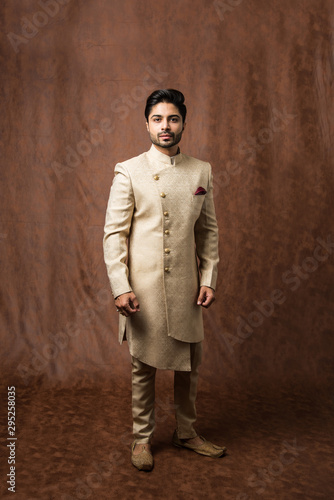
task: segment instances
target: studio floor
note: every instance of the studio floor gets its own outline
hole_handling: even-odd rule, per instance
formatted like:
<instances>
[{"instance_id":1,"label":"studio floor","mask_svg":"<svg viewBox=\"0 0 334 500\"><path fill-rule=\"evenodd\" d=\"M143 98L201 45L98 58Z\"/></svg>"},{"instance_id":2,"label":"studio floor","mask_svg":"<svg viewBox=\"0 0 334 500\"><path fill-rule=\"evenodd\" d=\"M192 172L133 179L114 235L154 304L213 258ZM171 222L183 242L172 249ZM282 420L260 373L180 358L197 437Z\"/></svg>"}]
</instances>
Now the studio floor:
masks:
<instances>
[{"instance_id":1,"label":"studio floor","mask_svg":"<svg viewBox=\"0 0 334 500\"><path fill-rule=\"evenodd\" d=\"M170 443L174 428L174 412L172 400L172 373L157 378L156 415L157 425L153 443L155 466L151 473L139 472L130 464L131 421L130 406L131 402L130 381L126 380L81 387L64 388L60 387L47 388L32 386L17 388L16 397L17 407L16 494L6 491L5 477L8 471L6 448L2 449L2 467L1 498L14 498L18 500L126 499L229 499L330 500L334 497L333 398L325 391L304 391L293 389L256 389L242 388L227 391L209 385L201 380L198 395L198 431L211 441L227 446L228 454L219 460L202 457L190 451L173 447ZM5 416L2 412L2 436L6 435Z\"/></svg>"}]
</instances>

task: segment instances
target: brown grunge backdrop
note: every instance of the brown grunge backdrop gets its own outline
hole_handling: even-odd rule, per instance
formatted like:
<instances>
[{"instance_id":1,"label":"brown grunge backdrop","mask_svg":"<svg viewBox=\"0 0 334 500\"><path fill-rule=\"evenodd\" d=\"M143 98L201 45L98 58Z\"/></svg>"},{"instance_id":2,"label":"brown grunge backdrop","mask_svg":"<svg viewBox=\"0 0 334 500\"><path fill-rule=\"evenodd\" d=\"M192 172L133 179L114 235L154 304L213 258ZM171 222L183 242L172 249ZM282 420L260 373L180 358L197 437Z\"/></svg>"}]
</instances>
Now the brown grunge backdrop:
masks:
<instances>
[{"instance_id":1,"label":"brown grunge backdrop","mask_svg":"<svg viewBox=\"0 0 334 500\"><path fill-rule=\"evenodd\" d=\"M115 498L234 498L331 499L333 491L333 356L334 342L333 115L333 37L334 7L331 0L186 0L166 2L119 0L1 0L1 189L0 212L1 298L1 370L3 402L3 498L10 494L7 490L7 386L16 386L17 430L16 494L18 499ZM198 400L199 425L209 438L223 441L231 452L225 459L212 463L168 446L173 427L171 372L159 373L160 422L156 433L157 464L150 476L137 474L128 462L131 425L130 361L127 346L117 344L117 317L107 279L102 250L104 216L115 164L150 149L143 111L147 95L156 88L179 88L185 95L188 108L187 128L180 146L183 152L210 162L214 170L216 208L220 231L220 264L216 303L205 315L206 337ZM279 458L289 442L289 464Z\"/></svg>"}]
</instances>

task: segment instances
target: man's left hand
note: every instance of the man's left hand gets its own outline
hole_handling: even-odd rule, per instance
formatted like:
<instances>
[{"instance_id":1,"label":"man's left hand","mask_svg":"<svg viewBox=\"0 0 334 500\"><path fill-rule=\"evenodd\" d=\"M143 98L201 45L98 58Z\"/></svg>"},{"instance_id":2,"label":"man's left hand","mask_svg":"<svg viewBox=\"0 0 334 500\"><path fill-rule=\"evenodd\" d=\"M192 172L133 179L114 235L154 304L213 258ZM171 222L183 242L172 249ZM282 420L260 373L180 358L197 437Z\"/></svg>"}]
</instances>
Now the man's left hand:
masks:
<instances>
[{"instance_id":1,"label":"man's left hand","mask_svg":"<svg viewBox=\"0 0 334 500\"><path fill-rule=\"evenodd\" d=\"M197 305L201 305L203 307L207 308L214 302L215 298L215 293L213 289L209 287L205 286L201 286L200 289L199 295L197 301Z\"/></svg>"}]
</instances>

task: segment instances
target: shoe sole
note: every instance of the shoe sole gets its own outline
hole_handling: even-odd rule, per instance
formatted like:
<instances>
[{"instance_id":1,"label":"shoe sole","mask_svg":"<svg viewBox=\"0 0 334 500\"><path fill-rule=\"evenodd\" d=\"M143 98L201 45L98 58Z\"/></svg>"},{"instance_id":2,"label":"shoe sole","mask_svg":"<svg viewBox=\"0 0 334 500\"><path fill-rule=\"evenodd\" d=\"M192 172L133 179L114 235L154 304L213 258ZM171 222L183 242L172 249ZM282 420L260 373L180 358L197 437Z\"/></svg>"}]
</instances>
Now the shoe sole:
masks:
<instances>
[{"instance_id":1,"label":"shoe sole","mask_svg":"<svg viewBox=\"0 0 334 500\"><path fill-rule=\"evenodd\" d=\"M172 443L175 447L182 448L189 450L201 455L202 456L206 456L210 458L219 458L224 455L226 454L227 448L223 448L221 452L219 454L215 455L209 455L205 453L202 453L198 450L196 450L190 447L172 441Z\"/></svg>"},{"instance_id":2,"label":"shoe sole","mask_svg":"<svg viewBox=\"0 0 334 500\"><path fill-rule=\"evenodd\" d=\"M139 466L137 465L132 461L131 460L132 465L136 468L138 469L136 470L148 472L152 470L153 468L153 464L152 466L148 465Z\"/></svg>"}]
</instances>

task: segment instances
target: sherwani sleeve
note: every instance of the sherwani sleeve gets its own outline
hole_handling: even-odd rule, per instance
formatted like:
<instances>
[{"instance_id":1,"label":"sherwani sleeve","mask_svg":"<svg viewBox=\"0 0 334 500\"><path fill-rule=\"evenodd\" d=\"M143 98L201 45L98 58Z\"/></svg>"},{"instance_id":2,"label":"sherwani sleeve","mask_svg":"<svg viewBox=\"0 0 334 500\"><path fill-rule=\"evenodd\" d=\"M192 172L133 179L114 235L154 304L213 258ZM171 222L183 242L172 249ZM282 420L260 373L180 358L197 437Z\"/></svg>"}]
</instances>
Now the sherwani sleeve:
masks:
<instances>
[{"instance_id":1,"label":"sherwani sleeve","mask_svg":"<svg viewBox=\"0 0 334 500\"><path fill-rule=\"evenodd\" d=\"M209 182L208 189L199 218L197 220L195 226L195 234L196 250L199 260L200 282L200 286L206 286L215 289L217 278L217 271L219 259L218 248L218 229L213 198L213 181L211 167L210 165Z\"/></svg>"},{"instance_id":2,"label":"sherwani sleeve","mask_svg":"<svg viewBox=\"0 0 334 500\"><path fill-rule=\"evenodd\" d=\"M115 175L113 183L110 190L110 194L107 209L104 230L103 247L106 266L109 279L114 298L124 293L132 291L128 278L129 273L127 265L128 248L127 241L130 231L134 207L134 196L130 177L127 171L121 164L117 164L115 168Z\"/></svg>"}]
</instances>

